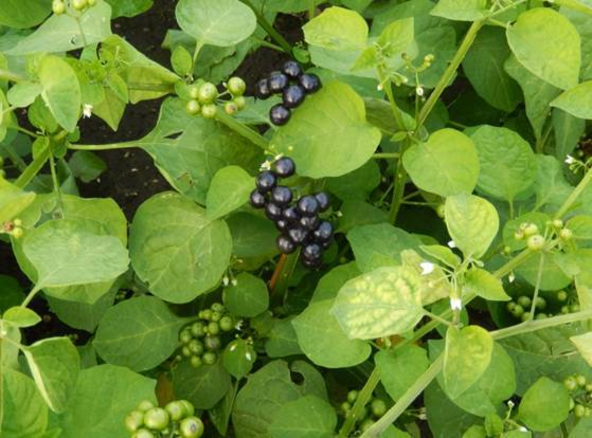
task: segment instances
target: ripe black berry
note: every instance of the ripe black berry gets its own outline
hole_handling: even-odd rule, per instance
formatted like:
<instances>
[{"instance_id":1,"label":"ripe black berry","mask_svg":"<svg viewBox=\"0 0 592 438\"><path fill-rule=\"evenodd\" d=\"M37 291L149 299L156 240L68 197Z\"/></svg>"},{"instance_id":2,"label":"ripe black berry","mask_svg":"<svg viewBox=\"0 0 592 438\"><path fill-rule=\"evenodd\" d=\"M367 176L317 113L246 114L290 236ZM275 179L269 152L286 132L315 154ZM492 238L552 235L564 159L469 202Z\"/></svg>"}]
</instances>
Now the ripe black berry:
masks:
<instances>
[{"instance_id":1,"label":"ripe black berry","mask_svg":"<svg viewBox=\"0 0 592 438\"><path fill-rule=\"evenodd\" d=\"M299 211L302 215L308 216L312 216L316 215L319 211L320 207L318 200L314 196L310 195L306 195L301 198L298 202L297 207Z\"/></svg>"},{"instance_id":2,"label":"ripe black berry","mask_svg":"<svg viewBox=\"0 0 592 438\"><path fill-rule=\"evenodd\" d=\"M272 72L268 80L269 84L269 88L272 93L278 93L282 92L287 85L288 85L289 81L288 77L284 74L279 72Z\"/></svg>"},{"instance_id":3,"label":"ripe black berry","mask_svg":"<svg viewBox=\"0 0 592 438\"><path fill-rule=\"evenodd\" d=\"M281 253L285 254L289 254L293 253L296 249L296 245L289 237L282 235L281 235L276 239L276 243L277 247Z\"/></svg>"},{"instance_id":4,"label":"ripe black berry","mask_svg":"<svg viewBox=\"0 0 592 438\"><path fill-rule=\"evenodd\" d=\"M294 162L291 158L287 157L282 157L275 162L273 170L276 175L281 178L286 178L290 177L295 174L296 167Z\"/></svg>"},{"instance_id":5,"label":"ripe black berry","mask_svg":"<svg viewBox=\"0 0 592 438\"><path fill-rule=\"evenodd\" d=\"M283 219L284 219L289 222L295 222L299 220L301 216L296 207L292 206L285 209L284 210L282 214Z\"/></svg>"},{"instance_id":6,"label":"ripe black berry","mask_svg":"<svg viewBox=\"0 0 592 438\"><path fill-rule=\"evenodd\" d=\"M265 99L269 98L272 94L270 87L269 80L267 79L261 79L256 83L255 88L255 96L259 99L265 100Z\"/></svg>"},{"instance_id":7,"label":"ripe black berry","mask_svg":"<svg viewBox=\"0 0 592 438\"><path fill-rule=\"evenodd\" d=\"M283 94L283 103L286 108L295 108L299 106L305 99L306 93L303 87L299 85L291 85L284 89Z\"/></svg>"},{"instance_id":8,"label":"ripe black berry","mask_svg":"<svg viewBox=\"0 0 592 438\"><path fill-rule=\"evenodd\" d=\"M311 269L316 269L320 267L322 263L322 258L314 259L309 259L301 258L302 263L306 268Z\"/></svg>"},{"instance_id":9,"label":"ripe black berry","mask_svg":"<svg viewBox=\"0 0 592 438\"><path fill-rule=\"evenodd\" d=\"M276 221L280 219L281 219L282 212L282 208L279 206L271 202L266 205L265 210L266 216L271 220Z\"/></svg>"},{"instance_id":10,"label":"ripe black berry","mask_svg":"<svg viewBox=\"0 0 592 438\"><path fill-rule=\"evenodd\" d=\"M250 202L253 207L259 209L265 207L267 201L265 195L256 189L251 193L250 198Z\"/></svg>"},{"instance_id":11,"label":"ripe black berry","mask_svg":"<svg viewBox=\"0 0 592 438\"><path fill-rule=\"evenodd\" d=\"M299 222L302 227L308 230L315 230L319 225L320 221L319 217L315 215L316 216L305 216L300 219Z\"/></svg>"},{"instance_id":12,"label":"ripe black berry","mask_svg":"<svg viewBox=\"0 0 592 438\"><path fill-rule=\"evenodd\" d=\"M270 119L273 124L277 126L281 126L286 124L289 120L291 116L290 110L281 104L277 104L271 108L270 113Z\"/></svg>"},{"instance_id":13,"label":"ripe black berry","mask_svg":"<svg viewBox=\"0 0 592 438\"><path fill-rule=\"evenodd\" d=\"M313 235L316 241L323 243L330 242L333 236L333 227L331 223L327 221L322 221L316 229L314 230Z\"/></svg>"},{"instance_id":14,"label":"ripe black berry","mask_svg":"<svg viewBox=\"0 0 592 438\"><path fill-rule=\"evenodd\" d=\"M292 191L288 187L282 186L277 186L272 190L271 195L271 201L280 206L285 206L289 204L292 200Z\"/></svg>"},{"instance_id":15,"label":"ripe black berry","mask_svg":"<svg viewBox=\"0 0 592 438\"><path fill-rule=\"evenodd\" d=\"M320 78L314 74L304 74L299 78L300 84L308 94L314 93L322 87Z\"/></svg>"},{"instance_id":16,"label":"ripe black berry","mask_svg":"<svg viewBox=\"0 0 592 438\"><path fill-rule=\"evenodd\" d=\"M269 191L275 187L277 183L277 178L272 172L268 171L263 171L265 172L261 172L257 178L256 183L257 188L262 192L265 193Z\"/></svg>"},{"instance_id":17,"label":"ripe black berry","mask_svg":"<svg viewBox=\"0 0 592 438\"><path fill-rule=\"evenodd\" d=\"M299 226L297 226L292 228L288 231L288 235L293 242L298 244L304 242L308 236L309 232L303 228Z\"/></svg>"},{"instance_id":18,"label":"ripe black berry","mask_svg":"<svg viewBox=\"0 0 592 438\"><path fill-rule=\"evenodd\" d=\"M320 192L316 194L315 193L315 197L319 203L319 207L321 212L322 212L326 211L329 207L330 203L330 199L328 194L324 192Z\"/></svg>"},{"instance_id":19,"label":"ripe black berry","mask_svg":"<svg viewBox=\"0 0 592 438\"><path fill-rule=\"evenodd\" d=\"M311 243L304 246L303 245L302 254L302 258L308 260L315 260L321 258L323 252L322 248L319 244L315 243Z\"/></svg>"},{"instance_id":20,"label":"ripe black berry","mask_svg":"<svg viewBox=\"0 0 592 438\"><path fill-rule=\"evenodd\" d=\"M278 219L280 220L276 220L275 224L277 229L281 231L284 231L288 229L289 225L288 221L287 221L284 219Z\"/></svg>"},{"instance_id":21,"label":"ripe black berry","mask_svg":"<svg viewBox=\"0 0 592 438\"><path fill-rule=\"evenodd\" d=\"M283 64L282 69L283 73L292 78L296 78L303 74L302 68L297 62L290 60Z\"/></svg>"}]
</instances>

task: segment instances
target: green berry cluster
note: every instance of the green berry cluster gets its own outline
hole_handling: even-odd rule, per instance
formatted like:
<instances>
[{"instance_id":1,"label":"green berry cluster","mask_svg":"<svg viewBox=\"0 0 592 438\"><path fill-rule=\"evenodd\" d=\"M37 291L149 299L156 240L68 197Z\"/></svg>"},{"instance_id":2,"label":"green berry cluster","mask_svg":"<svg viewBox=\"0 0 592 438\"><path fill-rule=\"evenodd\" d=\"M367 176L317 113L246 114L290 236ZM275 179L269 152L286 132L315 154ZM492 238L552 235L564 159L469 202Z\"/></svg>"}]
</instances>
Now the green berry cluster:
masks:
<instances>
[{"instance_id":1,"label":"green berry cluster","mask_svg":"<svg viewBox=\"0 0 592 438\"><path fill-rule=\"evenodd\" d=\"M576 298L571 296L566 290L556 291L555 295L550 297L551 301L549 303L544 297L537 297L535 305L535 319L544 319L559 314L565 314L578 312L580 308ZM532 305L532 298L528 296L523 295L507 303L507 310L511 315L524 321L530 320L530 309ZM541 311L546 310L545 313Z\"/></svg>"},{"instance_id":2,"label":"green berry cluster","mask_svg":"<svg viewBox=\"0 0 592 438\"><path fill-rule=\"evenodd\" d=\"M195 83L189 86L187 92L189 99L186 103L186 110L189 115L197 115L201 114L204 118L214 118L218 110L217 104L223 105L225 112L229 115L235 114L246 107L246 98L243 96L246 90L246 84L244 80L238 77L232 77L223 85L227 88L225 92L219 93L217 87L211 82ZM230 100L221 100L226 96L230 96Z\"/></svg>"},{"instance_id":3,"label":"green berry cluster","mask_svg":"<svg viewBox=\"0 0 592 438\"><path fill-rule=\"evenodd\" d=\"M369 404L365 406L361 414L355 421L358 426L359 433L364 433L380 418L387 412L387 403L381 398L374 397L370 400ZM347 395L347 400L341 404L341 412L345 418L349 418L353 414L352 409L358 397L359 393L357 390L350 390Z\"/></svg>"},{"instance_id":4,"label":"green berry cluster","mask_svg":"<svg viewBox=\"0 0 592 438\"><path fill-rule=\"evenodd\" d=\"M526 240L526 244L529 249L533 251L540 251L544 248L546 241L544 237L540 234L539 229L537 225L533 223L522 223L518 229L514 234L514 238L517 240Z\"/></svg>"},{"instance_id":5,"label":"green berry cluster","mask_svg":"<svg viewBox=\"0 0 592 438\"><path fill-rule=\"evenodd\" d=\"M171 401L163 408L155 406L151 401L142 401L135 410L130 413L125 419L125 427L130 433L132 438L200 438L204 432L204 426L202 420L195 415L195 408L191 403L185 400Z\"/></svg>"},{"instance_id":6,"label":"green berry cluster","mask_svg":"<svg viewBox=\"0 0 592 438\"><path fill-rule=\"evenodd\" d=\"M78 12L82 12L88 8L95 6L98 0L70 0L69 2L70 6L73 10ZM53 0L52 7L53 13L56 15L62 15L67 12L68 9L67 0Z\"/></svg>"},{"instance_id":7,"label":"green berry cluster","mask_svg":"<svg viewBox=\"0 0 592 438\"><path fill-rule=\"evenodd\" d=\"M212 304L210 308L202 310L198 313L198 320L184 328L180 333L179 339L181 344L181 352L182 356L190 360L191 365L197 368L203 364L211 365L217 362L218 358L218 351L220 351L222 346L222 341L220 337L221 333L233 331L236 323L232 315L228 313L222 304L217 302Z\"/></svg>"},{"instance_id":8,"label":"green berry cluster","mask_svg":"<svg viewBox=\"0 0 592 438\"><path fill-rule=\"evenodd\" d=\"M575 374L564 379L563 384L565 388L569 391L571 397L570 404L570 411L573 411L575 417L580 418L592 416L592 383L583 375L579 374Z\"/></svg>"},{"instance_id":9,"label":"green berry cluster","mask_svg":"<svg viewBox=\"0 0 592 438\"><path fill-rule=\"evenodd\" d=\"M16 219L3 223L0 227L0 233L5 233L10 235L16 239L18 239L22 237L24 233L22 226L22 220Z\"/></svg>"}]
</instances>

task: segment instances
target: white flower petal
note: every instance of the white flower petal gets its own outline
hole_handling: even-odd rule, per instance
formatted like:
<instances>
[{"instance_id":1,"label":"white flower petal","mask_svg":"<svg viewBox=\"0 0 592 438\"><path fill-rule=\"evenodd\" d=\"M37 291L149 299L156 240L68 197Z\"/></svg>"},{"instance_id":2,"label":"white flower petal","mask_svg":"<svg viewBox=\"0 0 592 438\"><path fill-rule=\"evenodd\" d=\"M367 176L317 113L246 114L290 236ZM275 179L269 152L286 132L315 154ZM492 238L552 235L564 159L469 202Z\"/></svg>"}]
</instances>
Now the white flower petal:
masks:
<instances>
[{"instance_id":1,"label":"white flower petal","mask_svg":"<svg viewBox=\"0 0 592 438\"><path fill-rule=\"evenodd\" d=\"M450 300L450 304L451 308L453 311L460 310L462 309L462 300L459 298L452 298L451 296Z\"/></svg>"},{"instance_id":2,"label":"white flower petal","mask_svg":"<svg viewBox=\"0 0 592 438\"><path fill-rule=\"evenodd\" d=\"M419 264L422 270L421 275L427 275L431 274L434 270L435 269L435 265L433 263L427 262L423 262Z\"/></svg>"},{"instance_id":3,"label":"white flower petal","mask_svg":"<svg viewBox=\"0 0 592 438\"><path fill-rule=\"evenodd\" d=\"M447 244L449 248L456 248L456 243L452 240L450 240Z\"/></svg>"}]
</instances>

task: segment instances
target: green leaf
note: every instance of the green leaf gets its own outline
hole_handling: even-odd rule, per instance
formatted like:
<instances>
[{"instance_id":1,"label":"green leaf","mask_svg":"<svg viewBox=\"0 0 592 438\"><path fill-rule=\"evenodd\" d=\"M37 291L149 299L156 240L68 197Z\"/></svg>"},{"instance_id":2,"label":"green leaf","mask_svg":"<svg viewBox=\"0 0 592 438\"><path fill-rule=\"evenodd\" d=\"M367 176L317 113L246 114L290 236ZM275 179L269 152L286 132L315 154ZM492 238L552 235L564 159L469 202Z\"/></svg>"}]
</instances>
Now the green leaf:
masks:
<instances>
[{"instance_id":1,"label":"green leaf","mask_svg":"<svg viewBox=\"0 0 592 438\"><path fill-rule=\"evenodd\" d=\"M140 278L148 284L152 293L168 302L181 303L188 302L217 285L229 264L232 247L232 241L228 226L221 220L211 221L206 218L205 210L186 198L176 193L168 192L155 195L139 207L132 224L130 239L130 253L133 267Z\"/></svg>"},{"instance_id":2,"label":"green leaf","mask_svg":"<svg viewBox=\"0 0 592 438\"><path fill-rule=\"evenodd\" d=\"M228 166L219 170L214 176L211 182L206 199L207 215L209 219L213 220L224 216L239 208L249 201L249 197L254 187L254 179L244 170L238 166Z\"/></svg>"},{"instance_id":3,"label":"green leaf","mask_svg":"<svg viewBox=\"0 0 592 438\"><path fill-rule=\"evenodd\" d=\"M462 436L462 438L487 438L486 430L485 430L484 426L478 425L472 425ZM504 438L507 436L505 435L504 434Z\"/></svg>"},{"instance_id":4,"label":"green leaf","mask_svg":"<svg viewBox=\"0 0 592 438\"><path fill-rule=\"evenodd\" d=\"M114 279L126 271L129 263L127 252L118 238L111 236L102 236L86 232L81 222L67 219L47 221L28 235L23 245L23 252L38 272L37 288L79 285L103 282Z\"/></svg>"},{"instance_id":5,"label":"green leaf","mask_svg":"<svg viewBox=\"0 0 592 438\"><path fill-rule=\"evenodd\" d=\"M592 99L592 81L587 81L576 86L562 93L561 95L551 102L551 106L559 108L576 117L583 119L592 119L592 106L589 104Z\"/></svg>"},{"instance_id":6,"label":"green leaf","mask_svg":"<svg viewBox=\"0 0 592 438\"><path fill-rule=\"evenodd\" d=\"M526 392L523 397L519 406L519 419L529 428L535 431L543 432L554 428L564 421L569 416L570 397L567 391L562 384L554 381L546 377L540 377Z\"/></svg>"},{"instance_id":7,"label":"green leaf","mask_svg":"<svg viewBox=\"0 0 592 438\"><path fill-rule=\"evenodd\" d=\"M580 34L582 45L582 60L581 81L592 80L592 15L590 12L592 5L589 0L561 0L557 3L563 6L560 9L560 13L567 17L576 28ZM567 2L573 3L577 3L580 8L569 9ZM582 8L581 2L587 3Z\"/></svg>"},{"instance_id":8,"label":"green leaf","mask_svg":"<svg viewBox=\"0 0 592 438\"><path fill-rule=\"evenodd\" d=\"M592 216L577 215L571 218L566 224L566 228L572 231L574 239L579 240L592 240Z\"/></svg>"},{"instance_id":9,"label":"green leaf","mask_svg":"<svg viewBox=\"0 0 592 438\"><path fill-rule=\"evenodd\" d=\"M248 375L252 368L257 357L257 355L253 347L249 342L242 339L238 339L229 343L222 354L222 358L225 369L234 377L239 380Z\"/></svg>"},{"instance_id":10,"label":"green leaf","mask_svg":"<svg viewBox=\"0 0 592 438\"><path fill-rule=\"evenodd\" d=\"M0 313L4 312L12 307L20 305L26 296L22 288L17 280L12 277L0 274L0 290L3 292L0 295Z\"/></svg>"},{"instance_id":11,"label":"green leaf","mask_svg":"<svg viewBox=\"0 0 592 438\"><path fill-rule=\"evenodd\" d=\"M269 428L270 436L274 438L330 438L334 436L334 432L337 425L337 416L332 406L325 401L313 395L309 395L285 404L278 411Z\"/></svg>"},{"instance_id":12,"label":"green leaf","mask_svg":"<svg viewBox=\"0 0 592 438\"><path fill-rule=\"evenodd\" d=\"M202 43L217 46L225 47L234 45L248 38L255 30L257 22L255 15L249 7L237 0L180 0L176 8L176 17L181 29Z\"/></svg>"},{"instance_id":13,"label":"green leaf","mask_svg":"<svg viewBox=\"0 0 592 438\"><path fill-rule=\"evenodd\" d=\"M300 347L304 353L314 364L329 368L343 368L352 367L365 361L371 353L371 346L366 342L355 339L349 339L341 328L336 318L330 311L334 300L323 300L311 304L291 322L295 329Z\"/></svg>"},{"instance_id":14,"label":"green leaf","mask_svg":"<svg viewBox=\"0 0 592 438\"><path fill-rule=\"evenodd\" d=\"M51 12L51 3L47 0L32 0L25 3L19 0L8 0L3 2L0 12L0 25L20 29L25 29L37 26L46 19Z\"/></svg>"},{"instance_id":15,"label":"green leaf","mask_svg":"<svg viewBox=\"0 0 592 438\"><path fill-rule=\"evenodd\" d=\"M93 341L93 346L101 357L108 363L127 367L135 371L143 371L151 369L159 365L171 355L177 347L178 332L186 321L174 315L162 301L154 297L143 296L137 298L126 300L107 310L100 323L95 337Z\"/></svg>"},{"instance_id":16,"label":"green leaf","mask_svg":"<svg viewBox=\"0 0 592 438\"><path fill-rule=\"evenodd\" d=\"M572 278L564 273L557 261L559 258L559 254L546 254L542 266L542 273L540 281L540 290L545 291L550 291L559 290L566 287L572 282ZM541 263L541 254L535 254L516 269L516 274L525 279L531 286L536 286L538 278L538 274Z\"/></svg>"},{"instance_id":17,"label":"green leaf","mask_svg":"<svg viewBox=\"0 0 592 438\"><path fill-rule=\"evenodd\" d=\"M569 20L551 8L535 8L520 14L515 24L507 28L506 33L509 45L519 62L531 72L545 81L561 89L568 89L578 85L581 63L581 40L577 30ZM531 49L536 46L536 50Z\"/></svg>"},{"instance_id":18,"label":"green leaf","mask_svg":"<svg viewBox=\"0 0 592 438\"><path fill-rule=\"evenodd\" d=\"M576 347L582 356L591 367L592 365L592 332L588 332L583 334L571 337L570 340Z\"/></svg>"},{"instance_id":19,"label":"green leaf","mask_svg":"<svg viewBox=\"0 0 592 438\"><path fill-rule=\"evenodd\" d=\"M277 233L275 226L266 218L254 214L246 213L239 213L230 217L227 221L229 227L232 235L233 245L233 253L244 262L244 258L263 258L265 261L277 253L276 243Z\"/></svg>"},{"instance_id":20,"label":"green leaf","mask_svg":"<svg viewBox=\"0 0 592 438\"><path fill-rule=\"evenodd\" d=\"M26 192L12 184L3 178L0 178L0 223L7 222L17 217L19 213L26 209L35 199L36 194L32 192Z\"/></svg>"},{"instance_id":21,"label":"green leaf","mask_svg":"<svg viewBox=\"0 0 592 438\"><path fill-rule=\"evenodd\" d=\"M559 109L555 109L552 114L552 118L555 143L555 156L559 160L564 161L567 155L572 154L574 150L578 147L580 141L586 130L586 121Z\"/></svg>"},{"instance_id":22,"label":"green leaf","mask_svg":"<svg viewBox=\"0 0 592 438\"><path fill-rule=\"evenodd\" d=\"M33 377L42 396L52 411L59 413L65 410L68 402L74 391L80 368L80 359L76 348L68 338L62 337L60 338L50 338L39 341L27 348L24 353Z\"/></svg>"},{"instance_id":23,"label":"green leaf","mask_svg":"<svg viewBox=\"0 0 592 438\"><path fill-rule=\"evenodd\" d=\"M178 45L173 51L171 58L171 63L174 71L178 74L182 76L186 76L191 74L193 67L193 63L192 56L184 46Z\"/></svg>"},{"instance_id":24,"label":"green leaf","mask_svg":"<svg viewBox=\"0 0 592 438\"><path fill-rule=\"evenodd\" d=\"M25 307L16 306L9 309L2 315L2 319L9 322L14 325L21 328L31 327L34 326L41 321L41 318L32 310ZM4 290L1 291L4 293Z\"/></svg>"},{"instance_id":25,"label":"green leaf","mask_svg":"<svg viewBox=\"0 0 592 438\"><path fill-rule=\"evenodd\" d=\"M439 0L437 4L431 12L431 15L438 16L452 20L465 21L476 21L485 18L488 14L488 6L486 0Z\"/></svg>"},{"instance_id":26,"label":"green leaf","mask_svg":"<svg viewBox=\"0 0 592 438\"><path fill-rule=\"evenodd\" d=\"M493 348L493 341L490 333L486 330L478 326L469 326L459 329L452 327L448 329L446 337L446 347L444 359L443 380L446 392L450 397L454 399L460 396L464 393L481 377L488 367L491 360Z\"/></svg>"},{"instance_id":27,"label":"green leaf","mask_svg":"<svg viewBox=\"0 0 592 438\"><path fill-rule=\"evenodd\" d=\"M379 185L381 181L381 175L380 170L375 160L370 160L361 167L338 178L329 178L326 180L325 189L336 195L340 200L358 200L362 201L366 200L369 196Z\"/></svg>"},{"instance_id":28,"label":"green leaf","mask_svg":"<svg viewBox=\"0 0 592 438\"><path fill-rule=\"evenodd\" d=\"M438 245L421 245L420 248L424 253L433 258L441 262L450 267L456 268L460 266L461 261L459 257L449 248L444 246Z\"/></svg>"},{"instance_id":29,"label":"green leaf","mask_svg":"<svg viewBox=\"0 0 592 438\"><path fill-rule=\"evenodd\" d=\"M427 142L415 144L403 154L403 163L412 180L420 189L446 197L463 193L471 193L475 187L479 173L479 160L472 140L464 134L453 129L446 128L431 134Z\"/></svg>"},{"instance_id":30,"label":"green leaf","mask_svg":"<svg viewBox=\"0 0 592 438\"><path fill-rule=\"evenodd\" d=\"M149 10L153 5L153 0L106 0L106 2L110 4L112 8L113 14L112 18L126 17L130 18L140 14Z\"/></svg>"},{"instance_id":31,"label":"green leaf","mask_svg":"<svg viewBox=\"0 0 592 438\"><path fill-rule=\"evenodd\" d=\"M185 399L189 401L198 409L211 409L222 399L231 387L231 377L222 364L220 359L215 365L202 365L197 369L192 366L189 361L182 361L177 367L173 369L173 385L175 395L180 399Z\"/></svg>"},{"instance_id":32,"label":"green leaf","mask_svg":"<svg viewBox=\"0 0 592 438\"><path fill-rule=\"evenodd\" d=\"M110 365L101 365L80 371L76 385L76 389L68 404L67 410L59 418L59 425L63 431L59 438L103 438L107 437L122 438L129 436L123 421L128 414L137 407L139 401L146 400L156 403L155 390L156 382L122 367L118 367Z\"/></svg>"},{"instance_id":33,"label":"green leaf","mask_svg":"<svg viewBox=\"0 0 592 438\"><path fill-rule=\"evenodd\" d=\"M501 280L491 274L485 270L477 268L473 268L466 273L464 289L465 292L474 294L490 301L508 301L512 298L505 293Z\"/></svg>"},{"instance_id":34,"label":"green leaf","mask_svg":"<svg viewBox=\"0 0 592 438\"><path fill-rule=\"evenodd\" d=\"M46 297L52 311L58 316L59 320L73 328L84 330L93 334L95 330L107 309L113 306L119 288L117 280L110 291L100 297L93 303L69 301L64 300L48 295Z\"/></svg>"},{"instance_id":35,"label":"green leaf","mask_svg":"<svg viewBox=\"0 0 592 438\"><path fill-rule=\"evenodd\" d=\"M96 180L108 167L102 158L90 151L75 151L70 158L68 164L73 175L77 178L86 183Z\"/></svg>"},{"instance_id":36,"label":"green leaf","mask_svg":"<svg viewBox=\"0 0 592 438\"><path fill-rule=\"evenodd\" d=\"M339 220L339 225L336 232L339 233L346 233L356 227L361 226L375 224L380 224L388 221L387 213L366 202L351 200L353 201L345 201L341 206L340 211L342 215Z\"/></svg>"},{"instance_id":37,"label":"green leaf","mask_svg":"<svg viewBox=\"0 0 592 438\"><path fill-rule=\"evenodd\" d=\"M373 357L377 368L380 373L380 379L389 396L394 400L398 400L407 390L423 373L429 367L430 363L425 350L417 345L411 344L400 348L388 350L381 350Z\"/></svg>"},{"instance_id":38,"label":"green leaf","mask_svg":"<svg viewBox=\"0 0 592 438\"><path fill-rule=\"evenodd\" d=\"M290 123L277 130L271 142L278 150L292 157L296 163L299 175L313 178L334 177L346 174L364 165L372 156L380 141L381 135L378 129L366 123L364 101L346 84L334 81L324 86L321 90L306 100L292 116ZM331 160L326 159L330 156Z\"/></svg>"},{"instance_id":39,"label":"green leaf","mask_svg":"<svg viewBox=\"0 0 592 438\"><path fill-rule=\"evenodd\" d=\"M288 318L281 320L276 320L271 330L268 335L268 338L265 344L265 351L269 357L274 358L303 354L298 343L296 332L292 324L292 318Z\"/></svg>"},{"instance_id":40,"label":"green leaf","mask_svg":"<svg viewBox=\"0 0 592 438\"><path fill-rule=\"evenodd\" d=\"M269 294L267 286L263 280L249 273L244 272L235 277L236 285L230 285L224 289L223 300L225 305L233 315L241 317L254 317L265 311L269 306Z\"/></svg>"},{"instance_id":41,"label":"green leaf","mask_svg":"<svg viewBox=\"0 0 592 438\"><path fill-rule=\"evenodd\" d=\"M484 199L473 195L459 195L452 197L448 197L445 204L445 218L447 229L455 244L463 253L467 257L481 258L484 255L498 232L499 224L499 218L496 210L494 206Z\"/></svg>"},{"instance_id":42,"label":"green leaf","mask_svg":"<svg viewBox=\"0 0 592 438\"><path fill-rule=\"evenodd\" d=\"M538 166L538 170L534 188L537 201L537 209L544 205L548 211L557 211L572 191L573 188L565 179L563 168L562 164L556 159L547 155L537 155Z\"/></svg>"},{"instance_id":43,"label":"green leaf","mask_svg":"<svg viewBox=\"0 0 592 438\"><path fill-rule=\"evenodd\" d=\"M311 303L334 299L343 285L349 280L355 278L361 274L355 262L351 262L346 264L337 266L323 276L318 282L311 300Z\"/></svg>"},{"instance_id":44,"label":"green leaf","mask_svg":"<svg viewBox=\"0 0 592 438\"><path fill-rule=\"evenodd\" d=\"M36 83L28 82L22 82L15 84L8 90L7 97L8 101L10 104L19 108L24 108L30 106L35 100L38 95L42 92L43 88L40 84Z\"/></svg>"},{"instance_id":45,"label":"green leaf","mask_svg":"<svg viewBox=\"0 0 592 438\"><path fill-rule=\"evenodd\" d=\"M42 436L48 425L48 411L47 406L42 398L39 394L33 380L21 373L10 369L2 369L2 385L3 389L0 401L0 433L3 438L12 438L33 437Z\"/></svg>"},{"instance_id":46,"label":"green leaf","mask_svg":"<svg viewBox=\"0 0 592 438\"><path fill-rule=\"evenodd\" d=\"M413 328L422 317L421 291L422 285L420 276L413 269L405 267L388 267L378 269L350 280L341 288L331 311L336 317L347 336L352 339L374 339L395 334L401 334Z\"/></svg>"}]
</instances>

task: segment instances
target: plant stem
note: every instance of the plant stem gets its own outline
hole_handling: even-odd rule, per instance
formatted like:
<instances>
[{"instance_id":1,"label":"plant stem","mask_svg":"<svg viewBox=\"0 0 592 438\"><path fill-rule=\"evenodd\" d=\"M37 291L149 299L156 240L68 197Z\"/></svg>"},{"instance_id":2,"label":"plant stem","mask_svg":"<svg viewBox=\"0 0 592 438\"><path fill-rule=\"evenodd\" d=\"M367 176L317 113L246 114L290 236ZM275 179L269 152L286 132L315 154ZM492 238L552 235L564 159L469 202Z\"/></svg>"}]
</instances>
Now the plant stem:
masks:
<instances>
[{"instance_id":1,"label":"plant stem","mask_svg":"<svg viewBox=\"0 0 592 438\"><path fill-rule=\"evenodd\" d=\"M543 269L544 267L545 253L541 253L540 258L537 275L535 287L531 305L530 312L530 320L534 320L536 305L539 295Z\"/></svg>"},{"instance_id":2,"label":"plant stem","mask_svg":"<svg viewBox=\"0 0 592 438\"><path fill-rule=\"evenodd\" d=\"M56 165L54 156L50 146L50 152L49 156L50 168L52 178L53 186L54 193L57 199L57 206L59 211L62 212L63 210L63 205L60 185L57 174L56 169Z\"/></svg>"},{"instance_id":3,"label":"plant stem","mask_svg":"<svg viewBox=\"0 0 592 438\"><path fill-rule=\"evenodd\" d=\"M0 80L4 80L17 83L20 82L24 82L28 79L20 75L7 70L1 69L0 70Z\"/></svg>"},{"instance_id":4,"label":"plant stem","mask_svg":"<svg viewBox=\"0 0 592 438\"><path fill-rule=\"evenodd\" d=\"M50 153L49 149L49 145L48 145L40 151L37 156L27 167L16 180L14 183L14 185L20 188L25 188L33 179L37 174L43 167L48 160Z\"/></svg>"},{"instance_id":5,"label":"plant stem","mask_svg":"<svg viewBox=\"0 0 592 438\"><path fill-rule=\"evenodd\" d=\"M85 47L87 46L87 41L85 36L84 31L81 24L80 18L81 17L77 16L75 17L74 17L77 24L84 48Z\"/></svg>"},{"instance_id":6,"label":"plant stem","mask_svg":"<svg viewBox=\"0 0 592 438\"><path fill-rule=\"evenodd\" d=\"M298 261L299 257L299 251L294 253L287 256L284 264L281 270L278 275L278 278L275 285L274 284L273 293L274 297L273 301L275 305L281 305L284 297L287 290L289 281Z\"/></svg>"},{"instance_id":7,"label":"plant stem","mask_svg":"<svg viewBox=\"0 0 592 438\"><path fill-rule=\"evenodd\" d=\"M554 2L559 5L587 15L592 16L592 7L584 4L577 0L557 0Z\"/></svg>"},{"instance_id":8,"label":"plant stem","mask_svg":"<svg viewBox=\"0 0 592 438\"><path fill-rule=\"evenodd\" d=\"M380 374L377 367L375 367L372 372L363 388L360 391L352 409L351 415L347 417L340 430L337 438L347 438L354 427L357 419L361 416L364 408L372 396L373 391L380 381Z\"/></svg>"},{"instance_id":9,"label":"plant stem","mask_svg":"<svg viewBox=\"0 0 592 438\"><path fill-rule=\"evenodd\" d=\"M588 185L592 180L592 169L589 169L583 178L580 182L575 188L557 212L554 217L556 219L561 219L571 207L576 200L582 193Z\"/></svg>"},{"instance_id":10,"label":"plant stem","mask_svg":"<svg viewBox=\"0 0 592 438\"><path fill-rule=\"evenodd\" d=\"M400 153L375 153L372 158L375 159L389 159L398 158L400 157Z\"/></svg>"},{"instance_id":11,"label":"plant stem","mask_svg":"<svg viewBox=\"0 0 592 438\"><path fill-rule=\"evenodd\" d=\"M260 147L265 151L269 149L269 141L259 133L245 125L239 122L235 119L222 111L218 111L216 115L216 119L240 135L249 140L256 145Z\"/></svg>"},{"instance_id":12,"label":"plant stem","mask_svg":"<svg viewBox=\"0 0 592 438\"><path fill-rule=\"evenodd\" d=\"M407 177L407 173L403 165L402 155L411 147L411 139L408 137L403 144L399 158L395 167L394 184L393 196L388 216L389 222L394 225L396 221L402 202L404 195Z\"/></svg>"},{"instance_id":13,"label":"plant stem","mask_svg":"<svg viewBox=\"0 0 592 438\"><path fill-rule=\"evenodd\" d=\"M131 148L140 147L141 143L137 141L130 141L128 142L114 143L99 145L86 145L72 144L68 145L68 149L74 150L97 151L113 150Z\"/></svg>"},{"instance_id":14,"label":"plant stem","mask_svg":"<svg viewBox=\"0 0 592 438\"><path fill-rule=\"evenodd\" d=\"M261 12L248 0L243 0L243 4L244 3L251 8L255 15L257 19L258 23L266 32L271 38L275 40L277 44L282 47L282 50L289 55L291 55L292 49L291 45L287 41L284 37L280 34L275 29L267 20Z\"/></svg>"},{"instance_id":15,"label":"plant stem","mask_svg":"<svg viewBox=\"0 0 592 438\"><path fill-rule=\"evenodd\" d=\"M276 266L273 274L269 282L268 288L272 293L279 279L287 260L287 256L286 254L282 254Z\"/></svg>"},{"instance_id":16,"label":"plant stem","mask_svg":"<svg viewBox=\"0 0 592 438\"><path fill-rule=\"evenodd\" d=\"M309 20L311 20L315 18L316 12L316 1L314 0L309 0L309 6L308 10Z\"/></svg>"},{"instance_id":17,"label":"plant stem","mask_svg":"<svg viewBox=\"0 0 592 438\"><path fill-rule=\"evenodd\" d=\"M34 138L36 138L40 137L40 135L27 129L20 126L18 126L14 128L11 129L15 129L20 132L30 136Z\"/></svg>"},{"instance_id":18,"label":"plant stem","mask_svg":"<svg viewBox=\"0 0 592 438\"><path fill-rule=\"evenodd\" d=\"M20 307L27 307L33 299L37 293L41 290L41 286L38 284L31 290L25 299L21 304Z\"/></svg>"},{"instance_id":19,"label":"plant stem","mask_svg":"<svg viewBox=\"0 0 592 438\"><path fill-rule=\"evenodd\" d=\"M275 44L259 38L254 37L250 37L254 40L261 46L273 49L280 52L284 52L283 48Z\"/></svg>"}]
</instances>

